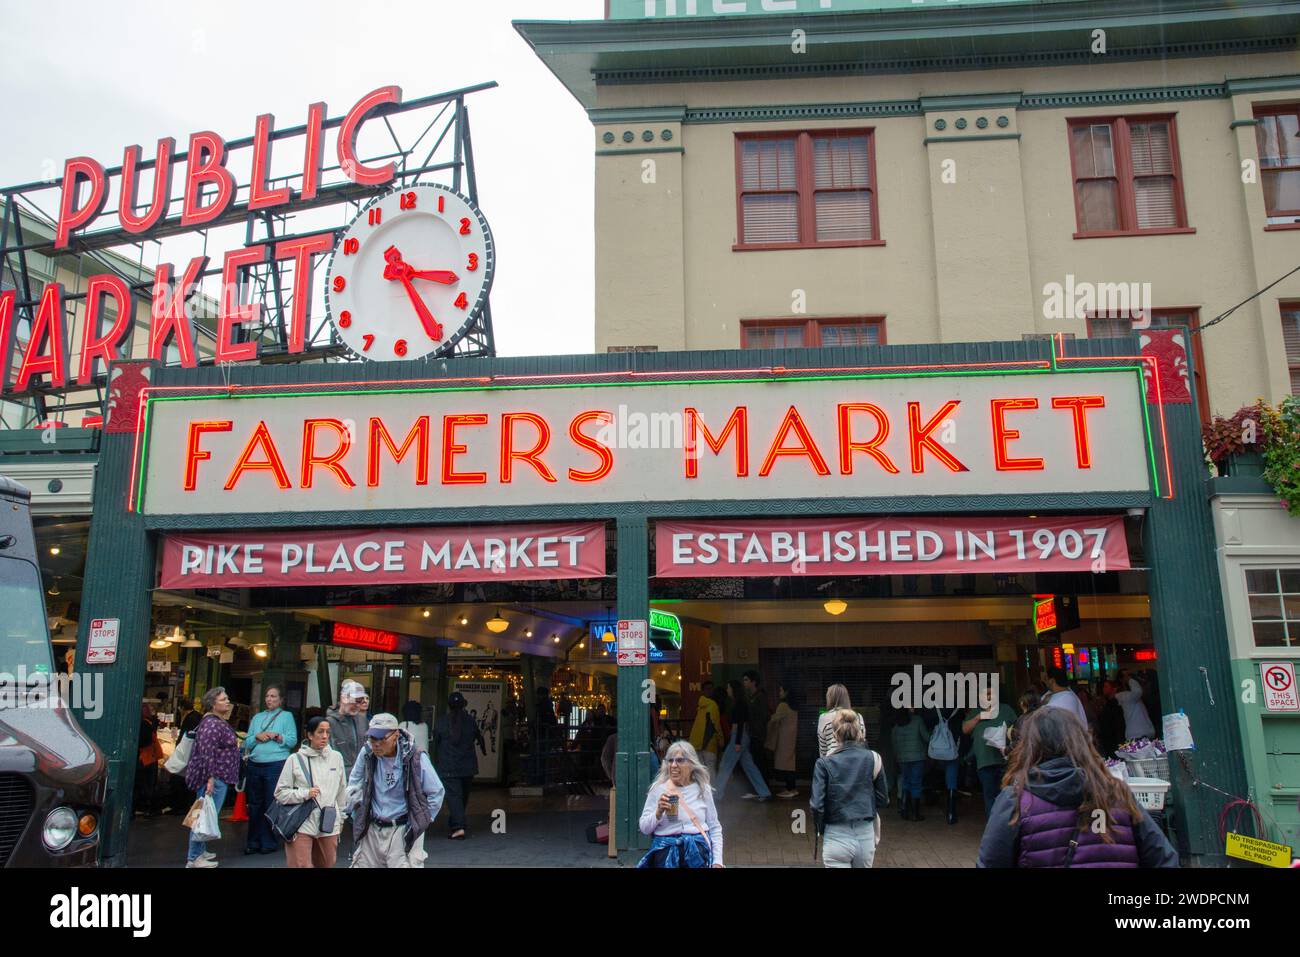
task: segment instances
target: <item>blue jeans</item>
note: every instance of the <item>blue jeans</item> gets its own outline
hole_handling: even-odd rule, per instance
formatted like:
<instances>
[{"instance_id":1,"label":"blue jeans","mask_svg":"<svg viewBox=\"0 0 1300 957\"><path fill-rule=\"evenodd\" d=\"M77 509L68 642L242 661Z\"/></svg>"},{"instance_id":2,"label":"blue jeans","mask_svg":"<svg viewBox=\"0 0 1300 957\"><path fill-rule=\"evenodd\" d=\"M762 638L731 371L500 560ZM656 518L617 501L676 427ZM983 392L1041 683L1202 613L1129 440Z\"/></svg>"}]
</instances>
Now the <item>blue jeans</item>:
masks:
<instances>
[{"instance_id":1,"label":"blue jeans","mask_svg":"<svg viewBox=\"0 0 1300 957\"><path fill-rule=\"evenodd\" d=\"M731 775L738 762L754 790L760 798L771 798L771 793L750 753L750 736L747 729L737 742L737 732L733 729L731 739L724 750L718 777L715 786L719 799L723 794ZM736 744L741 745L738 753Z\"/></svg>"},{"instance_id":2,"label":"blue jeans","mask_svg":"<svg viewBox=\"0 0 1300 957\"><path fill-rule=\"evenodd\" d=\"M920 798L922 793L922 784L925 761L900 762L901 775L904 794L910 795L915 798Z\"/></svg>"},{"instance_id":3,"label":"blue jeans","mask_svg":"<svg viewBox=\"0 0 1300 957\"><path fill-rule=\"evenodd\" d=\"M946 762L942 762L944 769L945 785L947 790L954 791L958 788L958 780L959 762L956 758Z\"/></svg>"},{"instance_id":4,"label":"blue jeans","mask_svg":"<svg viewBox=\"0 0 1300 957\"><path fill-rule=\"evenodd\" d=\"M279 843L265 816L274 801L274 791L284 765L284 761L261 763L248 761L245 790L249 820L246 842L246 847L251 850L275 851Z\"/></svg>"},{"instance_id":5,"label":"blue jeans","mask_svg":"<svg viewBox=\"0 0 1300 957\"><path fill-rule=\"evenodd\" d=\"M227 783L217 778L214 783L212 798L219 813L223 805L229 787ZM192 836L188 844L187 857L187 863L195 860L208 849L206 842L196 841ZM205 793L205 789L201 789L196 796L202 798Z\"/></svg>"},{"instance_id":6,"label":"blue jeans","mask_svg":"<svg viewBox=\"0 0 1300 957\"><path fill-rule=\"evenodd\" d=\"M977 773L981 784L984 800L986 816L990 813L994 802L1001 789L1001 780L1005 770L1005 765L999 764L980 768Z\"/></svg>"}]
</instances>

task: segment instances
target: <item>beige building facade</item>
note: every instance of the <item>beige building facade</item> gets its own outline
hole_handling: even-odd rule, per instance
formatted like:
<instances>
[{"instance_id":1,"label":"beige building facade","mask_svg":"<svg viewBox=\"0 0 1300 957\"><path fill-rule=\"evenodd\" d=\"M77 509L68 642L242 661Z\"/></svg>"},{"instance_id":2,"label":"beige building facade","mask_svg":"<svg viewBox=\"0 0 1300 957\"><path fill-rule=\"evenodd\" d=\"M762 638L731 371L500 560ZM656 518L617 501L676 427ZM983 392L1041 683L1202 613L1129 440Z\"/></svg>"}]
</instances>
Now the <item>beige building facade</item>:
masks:
<instances>
[{"instance_id":1,"label":"beige building facade","mask_svg":"<svg viewBox=\"0 0 1300 957\"><path fill-rule=\"evenodd\" d=\"M927 10L924 22L891 10L834 16L703 17L591 24L519 24L520 31L587 108L595 130L596 351L727 349L758 345L896 344L1018 340L1027 335L1116 335L1132 322L1130 307L1148 307L1153 325L1206 323L1300 266L1300 213L1276 215L1300 204L1299 161L1300 61L1291 20L1278 5L1215 2L1185 3L1187 20L1152 34L1138 22L1148 3L1127 4L1128 18L1108 3L1037 4L1032 16L996 5ZM1300 386L1300 273L1294 273L1203 333L1191 336L1203 411L1228 414L1261 396L1274 402ZM804 135L815 153L831 140L850 144L845 170L856 198L821 212L822 188L836 172L801 168ZM980 30L994 30L1004 53L984 56L977 69L944 50L980 51ZM746 209L740 194L754 185L787 190ZM856 38L864 52L857 71L838 59ZM806 52L775 53L776 37L788 47L805 30ZM1229 31L1220 16L1232 7L1240 14ZM821 234L853 237L831 245L815 242ZM780 216L799 204L798 223ZM1048 31L1049 7L1062 11Z\"/></svg>"}]
</instances>

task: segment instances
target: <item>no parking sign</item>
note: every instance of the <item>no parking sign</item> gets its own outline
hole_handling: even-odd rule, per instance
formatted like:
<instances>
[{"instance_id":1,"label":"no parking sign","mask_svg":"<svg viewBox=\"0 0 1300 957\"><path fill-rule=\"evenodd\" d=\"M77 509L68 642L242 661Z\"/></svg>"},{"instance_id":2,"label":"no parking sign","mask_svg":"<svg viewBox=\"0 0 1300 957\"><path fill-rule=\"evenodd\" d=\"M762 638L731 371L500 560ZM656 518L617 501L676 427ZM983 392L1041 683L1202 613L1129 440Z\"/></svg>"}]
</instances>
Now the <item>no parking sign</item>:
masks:
<instances>
[{"instance_id":1,"label":"no parking sign","mask_svg":"<svg viewBox=\"0 0 1300 957\"><path fill-rule=\"evenodd\" d=\"M1265 694L1264 704L1267 711L1300 711L1300 696L1297 692L1294 662L1261 662L1262 681Z\"/></svg>"}]
</instances>

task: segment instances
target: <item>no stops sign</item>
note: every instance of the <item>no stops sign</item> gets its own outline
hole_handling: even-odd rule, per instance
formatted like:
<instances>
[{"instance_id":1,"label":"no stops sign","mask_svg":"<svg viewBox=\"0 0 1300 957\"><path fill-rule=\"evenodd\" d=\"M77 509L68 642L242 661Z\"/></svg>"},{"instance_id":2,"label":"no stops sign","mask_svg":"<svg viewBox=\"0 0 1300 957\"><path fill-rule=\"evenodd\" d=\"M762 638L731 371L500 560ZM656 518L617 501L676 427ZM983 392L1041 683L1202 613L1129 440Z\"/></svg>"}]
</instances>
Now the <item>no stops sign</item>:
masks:
<instances>
[{"instance_id":1,"label":"no stops sign","mask_svg":"<svg viewBox=\"0 0 1300 957\"><path fill-rule=\"evenodd\" d=\"M1264 701L1265 709L1269 711L1300 711L1300 695L1297 691L1294 662L1260 662L1261 674L1265 696Z\"/></svg>"}]
</instances>

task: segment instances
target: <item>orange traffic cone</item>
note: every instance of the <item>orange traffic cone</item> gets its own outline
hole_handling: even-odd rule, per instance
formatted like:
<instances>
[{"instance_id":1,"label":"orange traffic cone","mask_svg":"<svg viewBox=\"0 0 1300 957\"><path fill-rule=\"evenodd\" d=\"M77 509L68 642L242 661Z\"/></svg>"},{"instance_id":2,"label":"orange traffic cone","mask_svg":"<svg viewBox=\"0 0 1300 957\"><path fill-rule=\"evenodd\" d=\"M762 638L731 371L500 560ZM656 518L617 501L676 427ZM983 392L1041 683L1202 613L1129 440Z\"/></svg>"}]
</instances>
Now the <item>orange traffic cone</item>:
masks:
<instances>
[{"instance_id":1,"label":"orange traffic cone","mask_svg":"<svg viewBox=\"0 0 1300 957\"><path fill-rule=\"evenodd\" d=\"M249 820L246 796L245 792L241 790L237 794L233 812L230 818L231 822L245 822Z\"/></svg>"}]
</instances>

